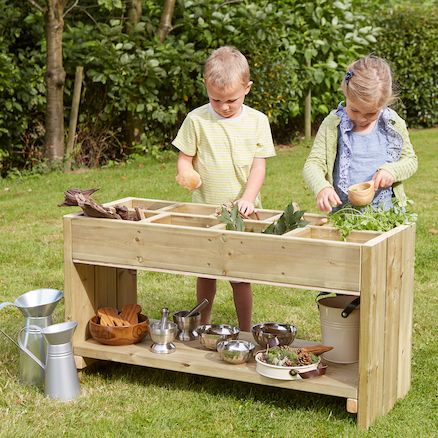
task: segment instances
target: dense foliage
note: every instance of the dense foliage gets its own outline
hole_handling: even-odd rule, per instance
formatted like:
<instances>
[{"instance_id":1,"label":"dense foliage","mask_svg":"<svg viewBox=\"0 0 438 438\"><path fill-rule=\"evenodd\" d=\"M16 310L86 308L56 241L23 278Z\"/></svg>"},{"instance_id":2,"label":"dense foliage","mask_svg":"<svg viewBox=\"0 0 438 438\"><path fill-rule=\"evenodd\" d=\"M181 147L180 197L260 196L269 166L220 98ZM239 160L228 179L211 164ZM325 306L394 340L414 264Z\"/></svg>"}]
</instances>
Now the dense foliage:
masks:
<instances>
[{"instance_id":1,"label":"dense foliage","mask_svg":"<svg viewBox=\"0 0 438 438\"><path fill-rule=\"evenodd\" d=\"M377 48L391 60L398 40L385 26L400 27L389 13L377 23L385 32L379 32L375 19L368 18L377 2L373 0L301 1L295 0L269 1L177 0L172 31L163 43L156 36L164 3L151 0L142 0L142 19L134 27L129 26L125 1L117 0L81 0L65 17L63 46L66 75L65 94L65 118L67 127L76 65L84 66L85 77L82 92L75 158L76 165L100 165L132 153L155 154L168 147L186 113L207 101L202 80L202 65L209 53L219 45L230 44L237 46L249 59L254 86L246 102L269 115L276 141L290 140L293 134L301 129L305 95L310 87L312 91L312 110L314 121L318 122L340 100L339 83L346 65L353 59ZM43 157L45 94L44 74L45 62L44 16L27 1L11 3L7 0L0 0L3 13L0 20L0 174L4 175L14 169L33 168ZM417 73L419 69L432 67L435 55L417 65L413 55L404 56L410 49L399 44L396 69L401 84L406 83L406 93L416 102L405 106L408 119L420 115L411 124L436 124L431 94L425 105L424 101L435 81L434 76ZM423 43L420 21L433 19L417 10L417 31L406 37L421 44L421 52L426 54L428 45L436 42L436 22L428 21L428 32L435 36ZM421 78L422 91L414 80ZM408 74L410 67L416 74Z\"/></svg>"},{"instance_id":2,"label":"dense foliage","mask_svg":"<svg viewBox=\"0 0 438 438\"><path fill-rule=\"evenodd\" d=\"M376 51L382 56L390 60L396 75L400 90L401 102L398 109L401 115L406 118L410 127L428 127L435 126L438 122L438 106L437 101L438 79L438 28L438 10L437 3L433 2L428 5L422 3L417 5L404 5L395 9L387 10L381 15L378 23L383 30L378 42Z\"/></svg>"}]
</instances>

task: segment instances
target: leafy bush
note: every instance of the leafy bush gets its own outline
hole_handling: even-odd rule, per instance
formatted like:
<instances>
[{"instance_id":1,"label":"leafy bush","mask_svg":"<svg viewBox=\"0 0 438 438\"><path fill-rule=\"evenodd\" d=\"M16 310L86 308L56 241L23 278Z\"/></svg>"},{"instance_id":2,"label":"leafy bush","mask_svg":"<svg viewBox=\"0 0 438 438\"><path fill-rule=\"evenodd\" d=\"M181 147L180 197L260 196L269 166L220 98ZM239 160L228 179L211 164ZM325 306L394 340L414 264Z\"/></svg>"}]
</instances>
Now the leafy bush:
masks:
<instances>
[{"instance_id":1,"label":"leafy bush","mask_svg":"<svg viewBox=\"0 0 438 438\"><path fill-rule=\"evenodd\" d=\"M143 0L143 17L133 29L127 26L126 2L113 0L81 0L80 7L75 7L66 15L63 41L64 67L66 71L65 98L65 119L67 127L76 66L83 65L85 76L82 91L76 153L76 165L99 165L136 153L160 154L170 143L187 112L207 101L202 79L203 63L213 49L226 44L235 45L248 57L254 86L247 99L248 104L269 115L276 140L286 140L302 126L303 102L308 89L312 89L312 112L314 120L324 117L340 100L339 84L347 64L359 56L376 50L391 61L401 85L406 116L411 124L429 126L437 122L436 95L437 56L434 50L437 39L437 12L405 6L375 14L376 0L299 1L295 0L267 1L179 0L176 5L172 31L162 44L156 36L163 4L152 0ZM0 164L0 173L4 175L12 169L30 167L43 157L45 94L44 74L45 62L44 20L42 14L28 2L9 4L8 0L0 0L4 12L0 19ZM404 47L404 40L415 42L408 46Z\"/></svg>"},{"instance_id":2,"label":"leafy bush","mask_svg":"<svg viewBox=\"0 0 438 438\"><path fill-rule=\"evenodd\" d=\"M400 88L401 106L398 110L412 127L430 127L438 124L437 88L438 90L438 53L436 49L438 45L438 11L435 3L428 6L424 4L416 5L405 4L389 10L383 10L379 16L378 25L382 27L383 31L378 39L377 46L377 53L389 60L395 73L395 77Z\"/></svg>"}]
</instances>

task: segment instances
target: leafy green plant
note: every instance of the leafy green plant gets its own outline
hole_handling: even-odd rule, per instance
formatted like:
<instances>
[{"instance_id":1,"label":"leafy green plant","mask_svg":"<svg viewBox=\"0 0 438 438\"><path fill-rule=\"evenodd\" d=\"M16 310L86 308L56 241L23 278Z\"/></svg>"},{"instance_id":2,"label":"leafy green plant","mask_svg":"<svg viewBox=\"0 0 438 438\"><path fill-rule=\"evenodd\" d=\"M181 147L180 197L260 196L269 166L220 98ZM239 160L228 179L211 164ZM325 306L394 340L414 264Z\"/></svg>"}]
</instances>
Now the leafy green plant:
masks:
<instances>
[{"instance_id":1,"label":"leafy green plant","mask_svg":"<svg viewBox=\"0 0 438 438\"><path fill-rule=\"evenodd\" d=\"M266 228L263 232L265 234L270 234L281 235L299 227L305 227L309 222L302 219L305 212L300 210L294 211L293 201L289 204L288 204L283 213L278 220L273 223Z\"/></svg>"},{"instance_id":2,"label":"leafy green plant","mask_svg":"<svg viewBox=\"0 0 438 438\"><path fill-rule=\"evenodd\" d=\"M220 221L226 224L226 229L234 231L245 231L245 226L237 204L231 205L222 205L219 217Z\"/></svg>"},{"instance_id":3,"label":"leafy green plant","mask_svg":"<svg viewBox=\"0 0 438 438\"><path fill-rule=\"evenodd\" d=\"M262 233L265 234L270 234L281 235L299 227L303 227L309 223L302 219L305 211L295 211L293 202L290 202L285 209L279 219L268 226ZM239 212L237 204L226 204L221 207L220 213L218 215L221 222L226 223L226 229L236 231L245 231L245 225L243 221L243 217Z\"/></svg>"},{"instance_id":4,"label":"leafy green plant","mask_svg":"<svg viewBox=\"0 0 438 438\"><path fill-rule=\"evenodd\" d=\"M355 230L388 231L400 225L414 223L418 216L414 213L408 213L405 209L395 205L389 209L385 210L381 207L375 209L370 206L360 209L348 205L329 215L329 220L336 228L340 230L342 239L346 240L351 231Z\"/></svg>"}]
</instances>

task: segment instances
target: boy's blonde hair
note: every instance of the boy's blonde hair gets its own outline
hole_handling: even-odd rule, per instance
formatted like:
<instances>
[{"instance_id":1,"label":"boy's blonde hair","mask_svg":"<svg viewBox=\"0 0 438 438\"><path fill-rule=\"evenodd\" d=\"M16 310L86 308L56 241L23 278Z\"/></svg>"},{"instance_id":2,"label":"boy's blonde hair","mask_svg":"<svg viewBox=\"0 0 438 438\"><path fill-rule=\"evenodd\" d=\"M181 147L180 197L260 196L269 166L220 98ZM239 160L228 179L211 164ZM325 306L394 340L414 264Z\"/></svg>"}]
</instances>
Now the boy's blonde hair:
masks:
<instances>
[{"instance_id":1,"label":"boy's blonde hair","mask_svg":"<svg viewBox=\"0 0 438 438\"><path fill-rule=\"evenodd\" d=\"M388 106L396 100L396 96L393 90L391 69L387 62L382 58L372 55L368 55L354 62L348 66L346 75L345 75L341 85L342 90L346 98L355 101L359 101L368 105L379 107Z\"/></svg>"},{"instance_id":2,"label":"boy's blonde hair","mask_svg":"<svg viewBox=\"0 0 438 438\"><path fill-rule=\"evenodd\" d=\"M248 84L250 79L250 73L248 61L242 53L232 46L224 46L212 52L205 64L204 73L204 78L205 82L219 88L228 88L236 85L236 83L241 83L245 88Z\"/></svg>"}]
</instances>

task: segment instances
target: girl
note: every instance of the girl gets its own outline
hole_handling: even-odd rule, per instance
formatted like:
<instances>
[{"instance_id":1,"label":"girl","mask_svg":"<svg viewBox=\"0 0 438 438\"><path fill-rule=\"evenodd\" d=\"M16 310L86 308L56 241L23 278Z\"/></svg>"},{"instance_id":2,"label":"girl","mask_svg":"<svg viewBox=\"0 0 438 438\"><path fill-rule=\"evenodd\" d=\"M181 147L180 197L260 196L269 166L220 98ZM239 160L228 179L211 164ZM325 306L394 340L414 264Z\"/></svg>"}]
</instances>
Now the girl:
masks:
<instances>
[{"instance_id":1,"label":"girl","mask_svg":"<svg viewBox=\"0 0 438 438\"><path fill-rule=\"evenodd\" d=\"M348 68L341 85L345 100L325 118L318 131L313 146L304 166L304 179L316 196L317 206L321 211L330 212L332 208L342 206L348 202L347 193L348 186L373 179L376 192L371 205L376 208L380 204L386 209L391 208L393 196L397 199L398 205L403 206L408 202L401 182L414 174L417 169L417 158L413 149L404 120L388 107L395 99L392 87L392 77L390 68L386 61L378 57L370 55L353 62Z\"/></svg>"}]
</instances>

